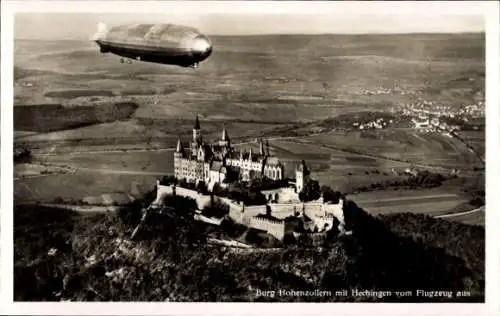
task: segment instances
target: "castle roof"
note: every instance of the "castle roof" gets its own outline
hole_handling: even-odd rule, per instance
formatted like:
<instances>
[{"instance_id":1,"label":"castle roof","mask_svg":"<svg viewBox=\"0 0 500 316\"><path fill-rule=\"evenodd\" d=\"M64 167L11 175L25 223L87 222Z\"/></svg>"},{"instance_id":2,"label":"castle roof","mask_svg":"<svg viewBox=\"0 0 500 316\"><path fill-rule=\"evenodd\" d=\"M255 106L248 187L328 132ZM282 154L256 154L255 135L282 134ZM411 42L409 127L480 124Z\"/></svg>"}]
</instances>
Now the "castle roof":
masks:
<instances>
[{"instance_id":1,"label":"castle roof","mask_svg":"<svg viewBox=\"0 0 500 316\"><path fill-rule=\"evenodd\" d=\"M210 167L210 170L213 171L220 171L223 166L223 163L220 161L213 161Z\"/></svg>"},{"instance_id":2,"label":"castle roof","mask_svg":"<svg viewBox=\"0 0 500 316\"><path fill-rule=\"evenodd\" d=\"M215 171L220 173L227 174L228 170L228 169L223 162L216 160L212 160L210 167L211 172L212 171Z\"/></svg>"},{"instance_id":3,"label":"castle roof","mask_svg":"<svg viewBox=\"0 0 500 316\"><path fill-rule=\"evenodd\" d=\"M244 152L243 155L243 159L246 160L250 160L254 162L261 161L259 160L264 159L264 155L263 157L262 155L253 153L251 149L250 150L249 152Z\"/></svg>"},{"instance_id":4,"label":"castle roof","mask_svg":"<svg viewBox=\"0 0 500 316\"><path fill-rule=\"evenodd\" d=\"M239 159L240 155L240 152L232 151L231 151L227 153L226 157L230 159Z\"/></svg>"},{"instance_id":5,"label":"castle roof","mask_svg":"<svg viewBox=\"0 0 500 316\"><path fill-rule=\"evenodd\" d=\"M277 157L271 156L272 157L267 157L266 161L266 165L273 166L280 166L282 165L280 161Z\"/></svg>"},{"instance_id":6,"label":"castle roof","mask_svg":"<svg viewBox=\"0 0 500 316\"><path fill-rule=\"evenodd\" d=\"M304 222L310 222L313 220L309 217L304 213L303 212L302 217Z\"/></svg>"}]
</instances>

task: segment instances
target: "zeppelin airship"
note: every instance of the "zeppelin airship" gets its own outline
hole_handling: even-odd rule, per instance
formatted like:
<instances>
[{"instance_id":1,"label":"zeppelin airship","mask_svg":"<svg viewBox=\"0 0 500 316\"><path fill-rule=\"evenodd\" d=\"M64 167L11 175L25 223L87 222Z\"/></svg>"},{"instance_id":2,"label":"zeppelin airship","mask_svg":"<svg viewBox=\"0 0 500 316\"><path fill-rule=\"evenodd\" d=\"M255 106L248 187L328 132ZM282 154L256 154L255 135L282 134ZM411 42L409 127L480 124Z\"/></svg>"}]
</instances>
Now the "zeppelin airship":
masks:
<instances>
[{"instance_id":1,"label":"zeppelin airship","mask_svg":"<svg viewBox=\"0 0 500 316\"><path fill-rule=\"evenodd\" d=\"M97 32L92 39L99 45L101 53L111 53L122 57L119 62L131 63L133 60L185 67L197 68L202 61L209 57L212 52L212 44L207 37L194 28L180 25L170 24L145 24L125 25L108 28L104 23L99 23Z\"/></svg>"}]
</instances>

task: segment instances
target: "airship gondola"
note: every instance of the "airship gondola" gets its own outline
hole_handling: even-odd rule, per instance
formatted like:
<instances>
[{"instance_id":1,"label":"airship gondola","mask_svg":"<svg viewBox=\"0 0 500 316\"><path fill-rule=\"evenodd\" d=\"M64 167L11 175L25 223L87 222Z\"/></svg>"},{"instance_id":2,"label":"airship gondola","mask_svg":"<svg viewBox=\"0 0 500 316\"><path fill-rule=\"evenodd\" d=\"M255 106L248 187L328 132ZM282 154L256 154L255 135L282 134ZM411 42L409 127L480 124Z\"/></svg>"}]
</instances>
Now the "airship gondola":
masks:
<instances>
[{"instance_id":1,"label":"airship gondola","mask_svg":"<svg viewBox=\"0 0 500 316\"><path fill-rule=\"evenodd\" d=\"M212 52L212 45L209 39L195 28L180 25L170 24L145 24L125 25L113 27L108 29L102 22L98 26L98 32L94 35L93 39L99 46L101 53L111 53L122 57L121 62L126 58L129 64L133 60L185 67L190 67L197 68L200 63L210 56Z\"/></svg>"}]
</instances>

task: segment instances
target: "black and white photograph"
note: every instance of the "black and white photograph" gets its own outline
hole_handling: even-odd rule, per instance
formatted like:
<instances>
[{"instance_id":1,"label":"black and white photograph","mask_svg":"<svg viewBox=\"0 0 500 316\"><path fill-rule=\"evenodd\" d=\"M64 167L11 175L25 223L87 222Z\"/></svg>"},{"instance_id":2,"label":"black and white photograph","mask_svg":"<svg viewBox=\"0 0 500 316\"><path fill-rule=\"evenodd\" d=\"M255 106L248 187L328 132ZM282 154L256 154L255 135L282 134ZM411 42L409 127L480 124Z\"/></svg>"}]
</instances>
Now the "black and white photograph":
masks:
<instances>
[{"instance_id":1,"label":"black and white photograph","mask_svg":"<svg viewBox=\"0 0 500 316\"><path fill-rule=\"evenodd\" d=\"M11 70L5 66L2 38L2 72L13 72L6 104L2 79L2 126L7 119L3 107L10 107L12 123L10 134L2 128L2 143L8 136L14 152L7 152L13 170L6 172L2 161L2 182L13 186L2 194L2 230L12 226L12 250L2 252L2 262L12 260L12 285L11 300L15 302L168 302L363 303L485 303L488 279L486 275L486 212L487 180L487 160L497 164L499 159L486 154L486 135L498 140L498 117L491 118L494 136L487 132L487 22L484 9L460 12L421 3L412 9L391 11L390 2L371 12L362 7L376 5L358 2L359 10L337 10L343 3L317 3L330 10L287 10L287 1L265 8L264 4L230 1L204 11L204 2L155 2L142 6L135 2L104 1L101 9L74 3L46 3L39 11L26 7L12 14ZM12 200L11 209L4 208L5 199ZM5 213L11 214L12 223L5 221Z\"/></svg>"}]
</instances>

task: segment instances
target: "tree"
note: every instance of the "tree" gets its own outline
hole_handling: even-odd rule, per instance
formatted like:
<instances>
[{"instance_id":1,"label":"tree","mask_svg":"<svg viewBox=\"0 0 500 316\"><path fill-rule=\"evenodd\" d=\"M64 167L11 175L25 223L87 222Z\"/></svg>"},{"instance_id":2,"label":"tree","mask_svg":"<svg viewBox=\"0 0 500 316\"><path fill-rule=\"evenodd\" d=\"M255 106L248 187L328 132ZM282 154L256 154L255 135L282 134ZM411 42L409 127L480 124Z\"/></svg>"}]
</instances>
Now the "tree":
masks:
<instances>
[{"instance_id":1,"label":"tree","mask_svg":"<svg viewBox=\"0 0 500 316\"><path fill-rule=\"evenodd\" d=\"M263 186L263 180L260 178L253 178L250 182L250 190L255 192L264 189Z\"/></svg>"},{"instance_id":2,"label":"tree","mask_svg":"<svg viewBox=\"0 0 500 316\"><path fill-rule=\"evenodd\" d=\"M165 176L160 182L161 185L165 185L167 186L173 184L177 184L177 178L174 176Z\"/></svg>"},{"instance_id":3,"label":"tree","mask_svg":"<svg viewBox=\"0 0 500 316\"><path fill-rule=\"evenodd\" d=\"M318 181L314 180L309 180L306 184L301 192L299 192L299 198L302 202L306 202L319 199L321 195L320 187Z\"/></svg>"},{"instance_id":4,"label":"tree","mask_svg":"<svg viewBox=\"0 0 500 316\"><path fill-rule=\"evenodd\" d=\"M331 202L335 204L339 203L339 201L342 195L340 192L332 190L331 188L325 185L321 187L321 189L324 203L325 202Z\"/></svg>"},{"instance_id":5,"label":"tree","mask_svg":"<svg viewBox=\"0 0 500 316\"><path fill-rule=\"evenodd\" d=\"M220 183L215 183L213 186L212 191L214 195L220 195L222 191L222 187L218 184Z\"/></svg>"},{"instance_id":6,"label":"tree","mask_svg":"<svg viewBox=\"0 0 500 316\"><path fill-rule=\"evenodd\" d=\"M292 246L297 245L297 240L294 236L293 234L289 233L290 234L285 234L283 240L283 245L286 246Z\"/></svg>"},{"instance_id":7,"label":"tree","mask_svg":"<svg viewBox=\"0 0 500 316\"><path fill-rule=\"evenodd\" d=\"M15 149L14 152L14 162L17 163L30 163L32 160L32 155L31 150L27 149L29 148L24 148L22 149Z\"/></svg>"},{"instance_id":8,"label":"tree","mask_svg":"<svg viewBox=\"0 0 500 316\"><path fill-rule=\"evenodd\" d=\"M309 233L303 233L299 236L298 241L298 245L305 248L310 247L313 245L313 241Z\"/></svg>"},{"instance_id":9,"label":"tree","mask_svg":"<svg viewBox=\"0 0 500 316\"><path fill-rule=\"evenodd\" d=\"M196 186L196 191L201 194L206 194L208 191L208 189L204 181L199 181Z\"/></svg>"},{"instance_id":10,"label":"tree","mask_svg":"<svg viewBox=\"0 0 500 316\"><path fill-rule=\"evenodd\" d=\"M267 216L271 216L272 212L272 210L270 206L268 205L266 205L266 214Z\"/></svg>"},{"instance_id":11,"label":"tree","mask_svg":"<svg viewBox=\"0 0 500 316\"><path fill-rule=\"evenodd\" d=\"M239 173L235 170L229 167L226 168L227 172L223 182L228 184L238 182L239 178Z\"/></svg>"},{"instance_id":12,"label":"tree","mask_svg":"<svg viewBox=\"0 0 500 316\"><path fill-rule=\"evenodd\" d=\"M203 208L201 212L204 216L209 217L222 218L229 214L229 206L225 203L220 200L220 199L216 198L213 202Z\"/></svg>"},{"instance_id":13,"label":"tree","mask_svg":"<svg viewBox=\"0 0 500 316\"><path fill-rule=\"evenodd\" d=\"M178 181L178 184L180 187L187 188L187 180L184 178L182 178L182 179Z\"/></svg>"}]
</instances>

